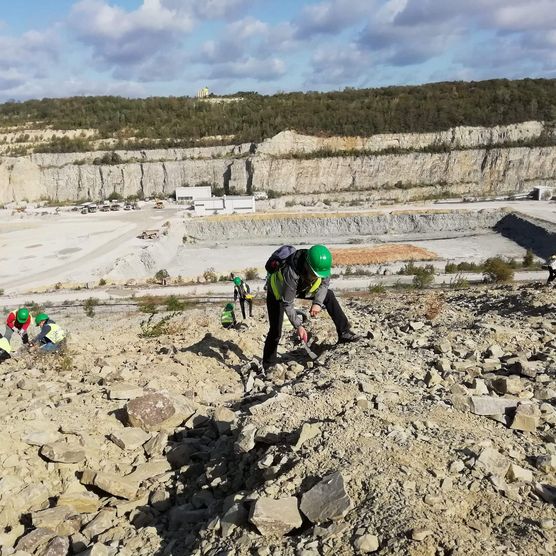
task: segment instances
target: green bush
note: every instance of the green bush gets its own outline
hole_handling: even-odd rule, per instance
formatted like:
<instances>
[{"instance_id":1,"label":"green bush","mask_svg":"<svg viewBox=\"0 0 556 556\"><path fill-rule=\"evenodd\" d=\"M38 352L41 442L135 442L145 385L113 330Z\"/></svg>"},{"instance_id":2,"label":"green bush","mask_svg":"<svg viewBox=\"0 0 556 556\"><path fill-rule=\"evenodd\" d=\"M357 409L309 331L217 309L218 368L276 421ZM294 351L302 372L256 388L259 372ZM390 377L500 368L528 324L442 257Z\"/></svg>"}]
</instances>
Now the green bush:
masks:
<instances>
[{"instance_id":1,"label":"green bush","mask_svg":"<svg viewBox=\"0 0 556 556\"><path fill-rule=\"evenodd\" d=\"M107 283L107 281L103 278L102 277L99 281L99 286L105 286Z\"/></svg>"},{"instance_id":2,"label":"green bush","mask_svg":"<svg viewBox=\"0 0 556 556\"><path fill-rule=\"evenodd\" d=\"M511 265L500 257L494 257L486 260L484 264L484 270L483 272L486 280L490 282L503 283L513 281L514 275L514 271Z\"/></svg>"},{"instance_id":3,"label":"green bush","mask_svg":"<svg viewBox=\"0 0 556 556\"><path fill-rule=\"evenodd\" d=\"M179 300L176 296L172 295L166 298L166 309L169 311L183 311L185 308L186 304L183 300Z\"/></svg>"},{"instance_id":4,"label":"green bush","mask_svg":"<svg viewBox=\"0 0 556 556\"><path fill-rule=\"evenodd\" d=\"M170 276L167 270L165 269L161 269L154 275L154 279L162 285L165 285L167 280Z\"/></svg>"},{"instance_id":5,"label":"green bush","mask_svg":"<svg viewBox=\"0 0 556 556\"><path fill-rule=\"evenodd\" d=\"M469 287L469 281L460 273L458 273L450 280L449 287L453 289L465 289Z\"/></svg>"},{"instance_id":6,"label":"green bush","mask_svg":"<svg viewBox=\"0 0 556 556\"><path fill-rule=\"evenodd\" d=\"M99 300L91 297L86 300L83 306L84 311L87 317L93 318L95 315L95 309L99 304Z\"/></svg>"},{"instance_id":7,"label":"green bush","mask_svg":"<svg viewBox=\"0 0 556 556\"><path fill-rule=\"evenodd\" d=\"M157 313L158 304L154 298L147 296L142 298L138 302L138 310L143 313L151 314L152 315Z\"/></svg>"},{"instance_id":8,"label":"green bush","mask_svg":"<svg viewBox=\"0 0 556 556\"><path fill-rule=\"evenodd\" d=\"M529 248L523 258L523 267L528 268L532 266L533 266L534 260L534 255L533 253Z\"/></svg>"},{"instance_id":9,"label":"green bush","mask_svg":"<svg viewBox=\"0 0 556 556\"><path fill-rule=\"evenodd\" d=\"M374 294L382 294L386 292L386 289L384 285L380 284L370 284L368 288L369 293Z\"/></svg>"},{"instance_id":10,"label":"green bush","mask_svg":"<svg viewBox=\"0 0 556 556\"><path fill-rule=\"evenodd\" d=\"M416 267L413 277L412 282L415 288L422 289L428 287L434 282L434 268L432 265L428 265L425 267Z\"/></svg>"}]
</instances>

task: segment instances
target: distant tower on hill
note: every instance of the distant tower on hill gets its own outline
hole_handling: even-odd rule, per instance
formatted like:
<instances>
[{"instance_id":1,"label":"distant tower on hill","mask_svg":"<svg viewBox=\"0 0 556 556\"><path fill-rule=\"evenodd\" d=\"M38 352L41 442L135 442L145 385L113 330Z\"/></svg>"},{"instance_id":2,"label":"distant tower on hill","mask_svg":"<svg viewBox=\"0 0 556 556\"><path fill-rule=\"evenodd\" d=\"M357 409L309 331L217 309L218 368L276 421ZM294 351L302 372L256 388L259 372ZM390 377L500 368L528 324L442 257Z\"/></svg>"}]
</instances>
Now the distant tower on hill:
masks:
<instances>
[{"instance_id":1,"label":"distant tower on hill","mask_svg":"<svg viewBox=\"0 0 556 556\"><path fill-rule=\"evenodd\" d=\"M197 98L201 98L200 99L204 98L208 98L210 93L208 87L205 86L197 92Z\"/></svg>"}]
</instances>

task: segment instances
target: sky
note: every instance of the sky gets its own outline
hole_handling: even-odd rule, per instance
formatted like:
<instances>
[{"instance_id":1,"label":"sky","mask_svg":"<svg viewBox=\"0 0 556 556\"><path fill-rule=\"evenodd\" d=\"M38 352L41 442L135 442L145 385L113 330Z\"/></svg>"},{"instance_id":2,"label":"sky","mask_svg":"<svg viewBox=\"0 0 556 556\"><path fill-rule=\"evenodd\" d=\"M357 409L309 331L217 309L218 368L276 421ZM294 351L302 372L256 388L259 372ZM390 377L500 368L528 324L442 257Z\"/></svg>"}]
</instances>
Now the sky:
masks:
<instances>
[{"instance_id":1,"label":"sky","mask_svg":"<svg viewBox=\"0 0 556 556\"><path fill-rule=\"evenodd\" d=\"M111 94L132 97L163 96L194 96L204 85L217 95L251 90L266 94L284 91L323 91L459 80L480 80L493 78L556 77L556 0L197 0L0 0L0 100Z\"/></svg>"}]
</instances>

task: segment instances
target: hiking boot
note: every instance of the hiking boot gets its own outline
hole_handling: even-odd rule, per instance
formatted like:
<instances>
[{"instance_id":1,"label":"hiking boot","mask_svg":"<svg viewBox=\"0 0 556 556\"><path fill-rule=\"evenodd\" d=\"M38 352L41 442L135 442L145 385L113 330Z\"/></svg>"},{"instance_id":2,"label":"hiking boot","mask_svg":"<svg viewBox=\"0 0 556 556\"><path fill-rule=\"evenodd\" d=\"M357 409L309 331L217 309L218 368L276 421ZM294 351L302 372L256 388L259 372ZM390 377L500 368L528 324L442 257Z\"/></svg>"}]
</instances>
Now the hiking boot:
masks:
<instances>
[{"instance_id":1,"label":"hiking boot","mask_svg":"<svg viewBox=\"0 0 556 556\"><path fill-rule=\"evenodd\" d=\"M348 330L340 335L338 340L338 344L350 343L358 341L362 338L361 337L350 330Z\"/></svg>"}]
</instances>

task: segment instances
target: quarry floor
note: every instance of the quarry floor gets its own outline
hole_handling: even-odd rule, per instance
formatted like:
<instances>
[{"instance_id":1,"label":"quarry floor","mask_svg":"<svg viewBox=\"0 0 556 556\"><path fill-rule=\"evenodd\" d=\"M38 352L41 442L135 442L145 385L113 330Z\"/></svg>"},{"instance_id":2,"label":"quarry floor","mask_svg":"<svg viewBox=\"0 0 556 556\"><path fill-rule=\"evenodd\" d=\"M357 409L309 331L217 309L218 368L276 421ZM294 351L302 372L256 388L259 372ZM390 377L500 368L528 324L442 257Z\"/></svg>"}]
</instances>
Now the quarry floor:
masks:
<instances>
[{"instance_id":1,"label":"quarry floor","mask_svg":"<svg viewBox=\"0 0 556 556\"><path fill-rule=\"evenodd\" d=\"M129 279L143 280L153 276L160 268L166 268L173 277L180 275L185 279L197 277L211 266L218 273L241 272L250 267L261 269L272 247L290 241L297 245L320 241L336 247L349 247L357 239L359 247L377 243L369 238L295 238L255 238L246 245L243 241L229 242L201 242L195 245L183 246L180 226L184 219L184 211L173 206L158 211L148 204L140 211L98 213L85 215L65 209L34 209L22 214L0 209L0 287L6 294L0 302L12 302L6 296L23 295L51 288L58 283L64 287L74 284L96 286L101 278L106 278L110 285L122 285ZM477 261L495 255L522 257L525 249L496 233L488 232L477 234L422 234L418 236L390 236L380 241L408 242L435 252L440 257L436 265L440 270L447 261ZM465 203L447 202L384 207L375 211L383 214L395 210L477 210L507 207L541 219L556 222L556 204L548 202L514 201ZM164 223L169 223L169 235L159 240L160 246L146 258L144 248L153 241L137 239L138 234L147 229L165 230ZM94 295L104 298L119 294L113 288ZM353 280L346 281L345 288L368 286L368 278L364 284L355 284ZM207 286L198 291L219 291L217 286ZM395 273L399 264L389 264L388 270ZM297 215L311 212L301 206ZM60 294L67 300L66 291ZM325 212L333 216L333 209Z\"/></svg>"}]
</instances>

